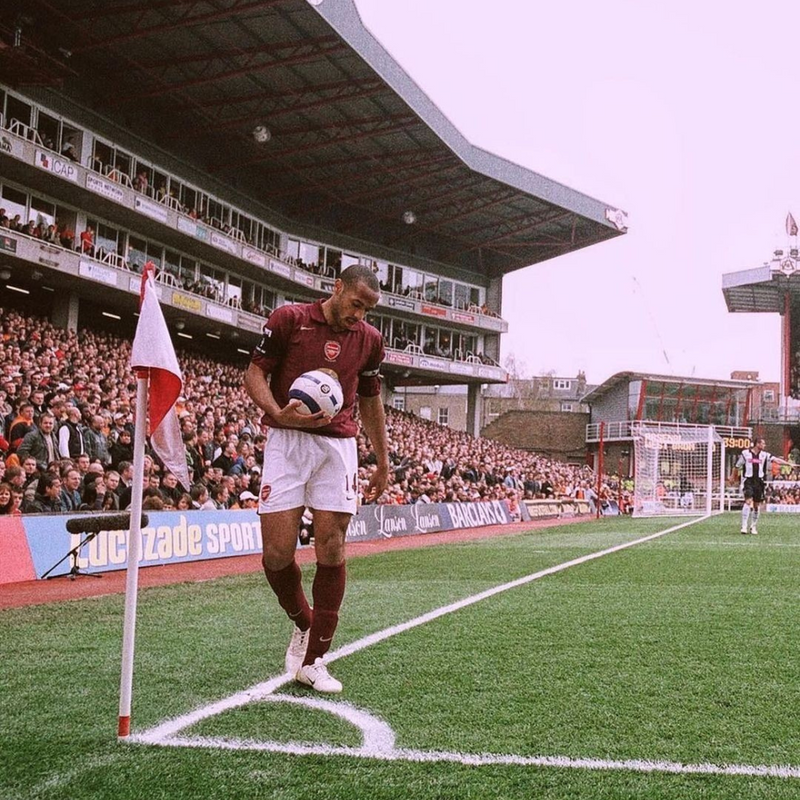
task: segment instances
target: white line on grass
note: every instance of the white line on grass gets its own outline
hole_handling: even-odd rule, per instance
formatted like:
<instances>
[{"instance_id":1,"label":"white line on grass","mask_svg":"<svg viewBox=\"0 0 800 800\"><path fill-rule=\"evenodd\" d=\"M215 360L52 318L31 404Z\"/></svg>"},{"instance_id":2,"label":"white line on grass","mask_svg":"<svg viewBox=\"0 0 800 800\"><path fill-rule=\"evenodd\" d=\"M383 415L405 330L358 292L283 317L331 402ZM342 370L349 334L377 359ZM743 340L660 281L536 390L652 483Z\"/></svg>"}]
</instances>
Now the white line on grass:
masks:
<instances>
[{"instance_id":1,"label":"white line on grass","mask_svg":"<svg viewBox=\"0 0 800 800\"><path fill-rule=\"evenodd\" d=\"M293 681L293 676L285 673L206 706L197 709L121 740L128 743L183 747L208 747L240 750L244 749L296 754L345 755L387 760L450 761L471 765L500 764L605 770L628 770L646 772L693 773L800 778L800 766L685 764L676 762L637 760L620 761L588 758L576 759L560 756L525 756L494 754L472 754L394 749L394 734L385 722L348 704L273 694L281 687ZM335 714L361 729L364 742L360 748L338 747L324 744L243 740L223 738L177 736L181 731L208 718L255 701L291 702ZM701 516L650 535L576 558L495 587L434 610L408 621L369 635L330 652L324 660L328 663L353 654L370 646L501 593L599 558L658 538L708 519Z\"/></svg>"},{"instance_id":2,"label":"white line on grass","mask_svg":"<svg viewBox=\"0 0 800 800\"><path fill-rule=\"evenodd\" d=\"M564 756L521 756L513 754L475 754L441 751L423 751L401 748L395 748L381 752L370 752L362 748L301 743L234 740L211 737L176 737L159 743L165 746L271 752L291 755L344 756L389 761L409 761L419 763L446 762L458 763L468 766L489 766L554 767L558 768L606 771L630 771L648 773L697 774L795 779L800 778L800 767L764 765L698 763L694 764L669 761L653 761L641 759L619 760L591 758L572 758Z\"/></svg>"}]
</instances>

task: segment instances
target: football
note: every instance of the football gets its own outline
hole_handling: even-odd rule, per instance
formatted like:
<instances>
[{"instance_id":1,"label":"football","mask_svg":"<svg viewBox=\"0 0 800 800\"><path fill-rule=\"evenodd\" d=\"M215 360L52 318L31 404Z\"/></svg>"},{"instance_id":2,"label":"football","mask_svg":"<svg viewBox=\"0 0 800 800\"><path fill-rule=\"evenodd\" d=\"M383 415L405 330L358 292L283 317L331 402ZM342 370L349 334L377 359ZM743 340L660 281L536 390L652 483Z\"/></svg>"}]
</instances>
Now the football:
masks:
<instances>
[{"instance_id":1,"label":"football","mask_svg":"<svg viewBox=\"0 0 800 800\"><path fill-rule=\"evenodd\" d=\"M321 411L333 418L341 410L343 402L343 394L341 386L336 378L327 371L319 370L314 370L301 374L292 384L289 391L289 399L297 399L302 402L297 408L298 413L311 415Z\"/></svg>"}]
</instances>

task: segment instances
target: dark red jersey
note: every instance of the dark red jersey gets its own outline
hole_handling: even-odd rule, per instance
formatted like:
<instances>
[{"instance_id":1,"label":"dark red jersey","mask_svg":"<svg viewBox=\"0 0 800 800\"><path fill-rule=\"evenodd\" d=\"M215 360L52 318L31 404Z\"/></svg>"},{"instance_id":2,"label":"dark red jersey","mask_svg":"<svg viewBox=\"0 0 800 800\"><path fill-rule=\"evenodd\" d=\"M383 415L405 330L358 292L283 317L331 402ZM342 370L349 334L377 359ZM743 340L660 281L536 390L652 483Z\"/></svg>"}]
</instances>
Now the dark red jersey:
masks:
<instances>
[{"instance_id":1,"label":"dark red jersey","mask_svg":"<svg viewBox=\"0 0 800 800\"><path fill-rule=\"evenodd\" d=\"M271 376L270 385L273 396L282 409L289 401L288 392L293 381L304 372L319 369L324 369L335 373L343 389L343 408L328 425L305 432L340 438L353 437L357 432L357 424L353 417L356 395L370 397L379 395L381 387L379 369L384 357L383 336L371 325L362 321L350 330L336 332L326 322L320 301L310 304L285 305L275 310L265 325L262 339L253 352L251 361ZM265 422L274 427L283 427L269 416L265 414Z\"/></svg>"}]
</instances>

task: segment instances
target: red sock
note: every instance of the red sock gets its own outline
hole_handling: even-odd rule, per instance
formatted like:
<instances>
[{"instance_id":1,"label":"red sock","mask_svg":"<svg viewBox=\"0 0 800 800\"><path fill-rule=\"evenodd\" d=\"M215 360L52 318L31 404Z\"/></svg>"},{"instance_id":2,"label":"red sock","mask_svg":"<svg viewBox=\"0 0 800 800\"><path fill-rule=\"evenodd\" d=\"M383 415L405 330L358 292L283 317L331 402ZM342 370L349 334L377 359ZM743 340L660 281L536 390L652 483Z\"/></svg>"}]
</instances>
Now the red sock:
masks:
<instances>
[{"instance_id":1,"label":"red sock","mask_svg":"<svg viewBox=\"0 0 800 800\"><path fill-rule=\"evenodd\" d=\"M344 596L346 580L346 572L345 561L339 565L333 566L318 564L312 588L314 608L308 647L304 664L313 664L316 658L320 658L329 650L338 622L338 612Z\"/></svg>"},{"instance_id":2,"label":"red sock","mask_svg":"<svg viewBox=\"0 0 800 800\"><path fill-rule=\"evenodd\" d=\"M275 571L269 570L264 564L264 571L267 579L281 606L296 626L302 630L308 630L312 623L312 612L302 587L302 573L294 559L290 564L281 570Z\"/></svg>"}]
</instances>

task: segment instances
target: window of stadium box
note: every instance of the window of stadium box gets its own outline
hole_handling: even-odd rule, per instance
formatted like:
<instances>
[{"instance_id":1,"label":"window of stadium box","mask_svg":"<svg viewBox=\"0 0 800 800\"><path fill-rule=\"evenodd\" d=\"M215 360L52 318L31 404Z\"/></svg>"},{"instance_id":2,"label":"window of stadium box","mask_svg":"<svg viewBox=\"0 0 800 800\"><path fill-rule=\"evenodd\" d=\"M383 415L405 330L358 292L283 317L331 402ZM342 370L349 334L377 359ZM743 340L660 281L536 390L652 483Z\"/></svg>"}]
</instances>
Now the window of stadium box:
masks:
<instances>
[{"instance_id":1,"label":"window of stadium box","mask_svg":"<svg viewBox=\"0 0 800 800\"><path fill-rule=\"evenodd\" d=\"M26 125L31 125L32 119L32 106L10 95L6 96L6 110L5 115L7 124L14 120L16 120Z\"/></svg>"},{"instance_id":2,"label":"window of stadium box","mask_svg":"<svg viewBox=\"0 0 800 800\"><path fill-rule=\"evenodd\" d=\"M156 248L149 244L144 240L129 234L128 241L127 261L132 271L141 273L145 264L148 260L149 256L148 250L155 253ZM158 259L155 265L160 266L161 258L159 248L158 253Z\"/></svg>"},{"instance_id":3,"label":"window of stadium box","mask_svg":"<svg viewBox=\"0 0 800 800\"><path fill-rule=\"evenodd\" d=\"M228 224L228 218L227 209L220 202L208 197L206 204L206 216L211 223L220 225Z\"/></svg>"},{"instance_id":4,"label":"window of stadium box","mask_svg":"<svg viewBox=\"0 0 800 800\"><path fill-rule=\"evenodd\" d=\"M276 253L280 240L279 233L189 186L109 143L93 136L93 148L90 161L93 168L107 175L112 169L131 180L141 173L146 177L146 192L160 198L167 192L188 211L195 209L200 217L220 227L230 225L243 240ZM327 273L337 275L343 268L356 263L372 264L385 291L408 295L459 308L481 304L482 294L480 288L433 276L426 276L415 270L377 261L317 244L290 240L290 255L312 267L323 264ZM75 147L75 152L80 153L84 132L13 96L0 92L0 106L5 112L7 120L15 119L27 125L35 124L49 147L59 150L67 140ZM128 262L134 270L139 270L148 258L160 266L162 248L133 235L128 237ZM125 233L94 221L97 245L101 255L107 252L125 253ZM20 219L28 217L30 212L21 200L24 195L12 189L3 201L7 211L20 214ZM51 203L41 200L30 218L39 217L46 221L62 220L63 214ZM178 264L174 253L164 266L177 277ZM225 289L212 279L215 290L222 293Z\"/></svg>"},{"instance_id":5,"label":"window of stadium box","mask_svg":"<svg viewBox=\"0 0 800 800\"><path fill-rule=\"evenodd\" d=\"M94 239L97 256L101 258L104 254L115 253L119 254L121 251L121 245L125 239L125 233L111 226L94 219L87 218L87 226L91 226L95 232Z\"/></svg>"},{"instance_id":6,"label":"window of stadium box","mask_svg":"<svg viewBox=\"0 0 800 800\"><path fill-rule=\"evenodd\" d=\"M28 195L4 184L3 184L2 191L2 207L6 209L6 214L11 221L15 216L19 215L21 221L27 222L28 212Z\"/></svg>"},{"instance_id":7,"label":"window of stadium box","mask_svg":"<svg viewBox=\"0 0 800 800\"><path fill-rule=\"evenodd\" d=\"M744 418L746 402L746 390L722 386L673 383L664 381L647 381L643 418L667 422L685 422L689 423L740 426L744 425Z\"/></svg>"},{"instance_id":8,"label":"window of stadium box","mask_svg":"<svg viewBox=\"0 0 800 800\"><path fill-rule=\"evenodd\" d=\"M104 173L107 167L113 165L114 155L112 146L96 138L95 137L92 155L92 165L95 170Z\"/></svg>"},{"instance_id":9,"label":"window of stadium box","mask_svg":"<svg viewBox=\"0 0 800 800\"><path fill-rule=\"evenodd\" d=\"M227 285L225 291L225 301L238 300L240 304L242 300L242 279L230 273L227 277Z\"/></svg>"},{"instance_id":10,"label":"window of stadium box","mask_svg":"<svg viewBox=\"0 0 800 800\"><path fill-rule=\"evenodd\" d=\"M211 288L210 298L220 300L224 298L226 274L222 271L212 267L200 264L200 278L204 285Z\"/></svg>"},{"instance_id":11,"label":"window of stadium box","mask_svg":"<svg viewBox=\"0 0 800 800\"><path fill-rule=\"evenodd\" d=\"M129 177L133 177L132 173L133 161L133 157L117 148L115 151L113 164L115 169L120 173Z\"/></svg>"},{"instance_id":12,"label":"window of stadium box","mask_svg":"<svg viewBox=\"0 0 800 800\"><path fill-rule=\"evenodd\" d=\"M60 149L60 142L61 126L59 120L39 110L37 115L36 128L42 141L43 145L49 149L59 151Z\"/></svg>"},{"instance_id":13,"label":"window of stadium box","mask_svg":"<svg viewBox=\"0 0 800 800\"><path fill-rule=\"evenodd\" d=\"M180 283L181 283L183 276L181 265L181 256L176 252L166 249L164 251L164 262L163 267L165 271L170 274Z\"/></svg>"}]
</instances>

